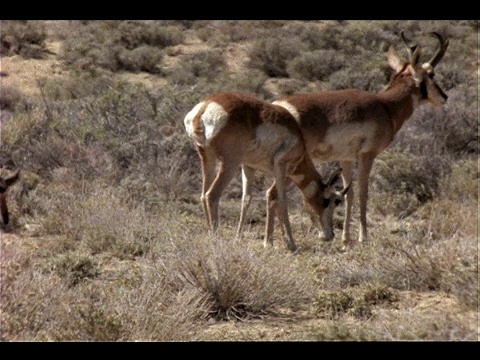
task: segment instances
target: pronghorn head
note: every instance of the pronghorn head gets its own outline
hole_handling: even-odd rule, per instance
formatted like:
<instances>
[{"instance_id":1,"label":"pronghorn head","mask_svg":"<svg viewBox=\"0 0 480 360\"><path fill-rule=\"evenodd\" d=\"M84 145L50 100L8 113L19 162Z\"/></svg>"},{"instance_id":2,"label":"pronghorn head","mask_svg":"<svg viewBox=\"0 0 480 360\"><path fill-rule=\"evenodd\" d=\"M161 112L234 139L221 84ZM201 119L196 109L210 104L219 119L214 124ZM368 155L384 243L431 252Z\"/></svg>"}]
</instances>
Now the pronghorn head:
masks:
<instances>
[{"instance_id":1,"label":"pronghorn head","mask_svg":"<svg viewBox=\"0 0 480 360\"><path fill-rule=\"evenodd\" d=\"M15 183L19 179L20 175L20 171L18 169L14 174L6 178L0 177L0 210L4 226L5 224L6 226L9 222L9 214L7 205L6 200L6 193L9 187Z\"/></svg>"},{"instance_id":2,"label":"pronghorn head","mask_svg":"<svg viewBox=\"0 0 480 360\"><path fill-rule=\"evenodd\" d=\"M314 202L310 202L311 206L315 204L321 203L322 207L321 211L310 211L310 215L314 224L319 220L323 232L321 236L322 240L329 241L334 238L334 229L333 218L336 207L344 202L346 194L350 187L350 183L340 191L335 186L340 177L342 170L340 167L331 175L324 185L324 191L317 194L323 197L322 199L318 199ZM319 219L314 214L321 214Z\"/></svg>"},{"instance_id":3,"label":"pronghorn head","mask_svg":"<svg viewBox=\"0 0 480 360\"><path fill-rule=\"evenodd\" d=\"M419 104L428 102L437 106L442 105L446 102L448 97L445 93L434 80L434 68L440 61L444 55L448 47L449 41L444 39L439 33L435 32L429 34L438 40L439 44L434 54L429 61L422 64L419 61L421 54L421 47L416 44L411 43L402 32L401 37L407 47L409 58L408 62L401 61L393 46L390 46L387 55L389 66L396 71L387 89L392 87L396 80L401 77L409 76L415 81L415 85L418 90L419 98Z\"/></svg>"}]
</instances>

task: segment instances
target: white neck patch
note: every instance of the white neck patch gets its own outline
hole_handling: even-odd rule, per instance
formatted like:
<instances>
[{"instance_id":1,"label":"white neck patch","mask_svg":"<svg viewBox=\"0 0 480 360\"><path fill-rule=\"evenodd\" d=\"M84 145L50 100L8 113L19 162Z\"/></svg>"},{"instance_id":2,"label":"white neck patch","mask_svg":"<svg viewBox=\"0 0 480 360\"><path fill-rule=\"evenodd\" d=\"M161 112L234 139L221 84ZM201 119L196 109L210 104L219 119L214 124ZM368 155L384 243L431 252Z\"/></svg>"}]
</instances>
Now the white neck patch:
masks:
<instances>
[{"instance_id":1,"label":"white neck patch","mask_svg":"<svg viewBox=\"0 0 480 360\"><path fill-rule=\"evenodd\" d=\"M291 113L296 120L298 122L300 119L300 115L295 107L288 102L283 100L276 100L278 101L274 101L272 104L280 106L284 108Z\"/></svg>"}]
</instances>

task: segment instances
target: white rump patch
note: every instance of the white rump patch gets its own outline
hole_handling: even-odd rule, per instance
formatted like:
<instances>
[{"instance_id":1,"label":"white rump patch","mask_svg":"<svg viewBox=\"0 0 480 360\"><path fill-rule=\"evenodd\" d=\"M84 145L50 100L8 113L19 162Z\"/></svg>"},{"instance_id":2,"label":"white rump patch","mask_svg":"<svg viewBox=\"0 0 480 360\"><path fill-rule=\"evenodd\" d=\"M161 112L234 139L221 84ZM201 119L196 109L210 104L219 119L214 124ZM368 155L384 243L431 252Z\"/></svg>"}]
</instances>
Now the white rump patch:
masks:
<instances>
[{"instance_id":1,"label":"white rump patch","mask_svg":"<svg viewBox=\"0 0 480 360\"><path fill-rule=\"evenodd\" d=\"M299 119L300 121L300 116L297 110L293 105L286 101L282 100L276 100L278 101L274 101L272 104L280 106L284 108L291 113L298 123Z\"/></svg>"},{"instance_id":2,"label":"white rump patch","mask_svg":"<svg viewBox=\"0 0 480 360\"><path fill-rule=\"evenodd\" d=\"M206 107L201 117L202 124L204 129L204 134L196 134L193 121L205 104L205 102L200 102L189 112L187 114L184 119L184 123L188 136L192 138L200 145L205 145L226 125L229 116L222 106L214 102L209 103Z\"/></svg>"},{"instance_id":3,"label":"white rump patch","mask_svg":"<svg viewBox=\"0 0 480 360\"><path fill-rule=\"evenodd\" d=\"M196 138L194 133L193 124L193 120L200 110L204 104L204 102L201 102L194 106L192 110L188 112L184 119L184 125L188 136L194 139Z\"/></svg>"},{"instance_id":4,"label":"white rump patch","mask_svg":"<svg viewBox=\"0 0 480 360\"><path fill-rule=\"evenodd\" d=\"M210 102L207 106L204 112L201 117L205 130L205 136L207 143L227 124L228 118L228 114L223 107L219 104L215 102Z\"/></svg>"}]
</instances>

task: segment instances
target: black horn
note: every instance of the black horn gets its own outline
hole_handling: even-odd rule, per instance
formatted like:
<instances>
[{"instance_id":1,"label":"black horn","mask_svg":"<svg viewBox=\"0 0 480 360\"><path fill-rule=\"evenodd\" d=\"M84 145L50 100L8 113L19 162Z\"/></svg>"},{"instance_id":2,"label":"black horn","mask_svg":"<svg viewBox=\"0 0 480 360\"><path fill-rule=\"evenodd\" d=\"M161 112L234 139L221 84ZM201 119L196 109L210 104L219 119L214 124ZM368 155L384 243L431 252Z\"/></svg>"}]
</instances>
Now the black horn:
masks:
<instances>
[{"instance_id":1,"label":"black horn","mask_svg":"<svg viewBox=\"0 0 480 360\"><path fill-rule=\"evenodd\" d=\"M449 40L445 40L442 35L436 32L432 32L428 34L430 35L437 38L439 42L439 46L429 62L428 63L434 68L439 62L443 57L447 49L449 42Z\"/></svg>"}]
</instances>

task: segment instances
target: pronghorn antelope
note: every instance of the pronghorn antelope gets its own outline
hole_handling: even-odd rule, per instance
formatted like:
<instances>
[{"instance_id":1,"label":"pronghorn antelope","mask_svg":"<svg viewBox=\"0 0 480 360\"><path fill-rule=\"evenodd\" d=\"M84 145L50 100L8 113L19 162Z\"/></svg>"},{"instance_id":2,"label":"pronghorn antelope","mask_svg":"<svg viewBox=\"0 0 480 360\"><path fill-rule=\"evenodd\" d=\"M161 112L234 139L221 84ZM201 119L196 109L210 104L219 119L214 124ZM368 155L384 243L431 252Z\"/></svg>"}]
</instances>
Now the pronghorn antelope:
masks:
<instances>
[{"instance_id":1,"label":"pronghorn antelope","mask_svg":"<svg viewBox=\"0 0 480 360\"><path fill-rule=\"evenodd\" d=\"M258 170L273 176L274 182L267 192L267 215L264 245L273 243L273 237L274 209L281 222L282 235L286 233L287 246L292 252L297 250L290 225L286 200L286 188L290 182L294 182L302 192L305 201L318 216L325 232L333 234L333 209L343 199L346 192L333 191L334 178L325 185L305 149L305 145L300 129L291 114L282 107L261 100L247 94L232 92L224 92L212 95L196 105L185 117L184 124L188 135L194 140L201 162L203 181L201 200L208 225L215 232L219 223L218 207L221 194L232 179L240 166L243 170L242 175ZM242 217L236 235L241 238ZM245 195L242 199L242 215L246 200Z\"/></svg>"},{"instance_id":2,"label":"pronghorn antelope","mask_svg":"<svg viewBox=\"0 0 480 360\"><path fill-rule=\"evenodd\" d=\"M408 62L402 62L391 45L387 54L388 64L395 72L385 90L376 94L365 91L350 89L312 93L296 94L279 98L273 103L287 109L295 118L299 124L304 137L307 150L314 160L325 162L338 160L343 170L342 177L345 184L350 184L353 173L352 164L358 161L358 183L360 210L360 228L358 242L368 241L366 211L367 213L368 187L369 177L375 158L392 143L395 135L418 106L428 103L438 106L447 102L447 96L434 80L434 68L442 58L448 46L448 42L438 33L430 33L439 41L439 46L430 60L422 64L420 62L421 48L407 40L402 31L401 38L408 47L409 57ZM351 185L346 195L346 210L342 238L343 245L350 243L350 224L354 191ZM244 188L249 187L244 183ZM249 182L248 178L243 180Z\"/></svg>"},{"instance_id":3,"label":"pronghorn antelope","mask_svg":"<svg viewBox=\"0 0 480 360\"><path fill-rule=\"evenodd\" d=\"M6 197L8 188L12 185L18 180L20 175L20 171L18 169L14 174L6 178L0 177L0 210L4 226L5 224L6 226L9 222L9 213L7 205Z\"/></svg>"}]
</instances>

